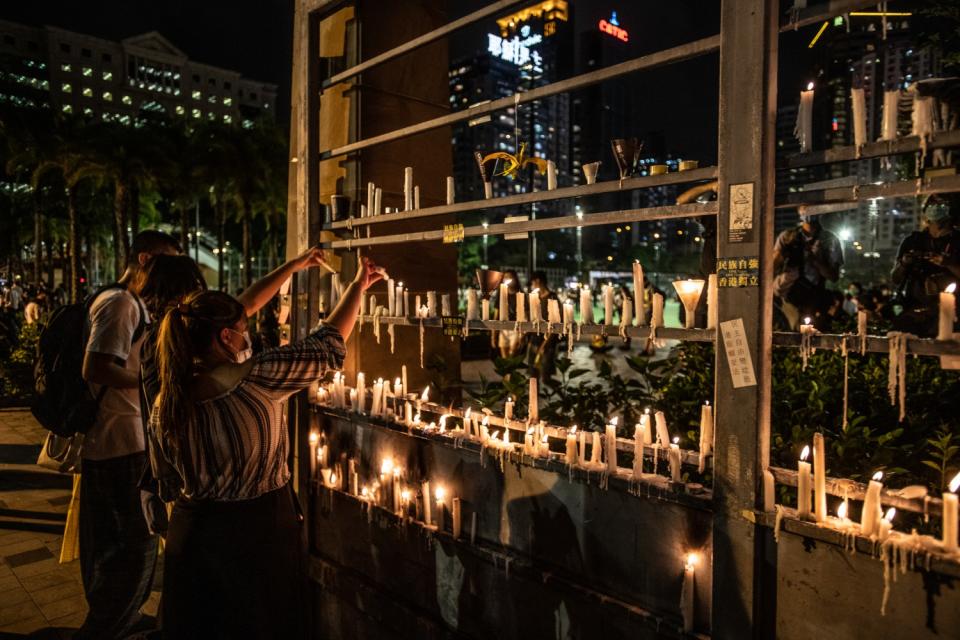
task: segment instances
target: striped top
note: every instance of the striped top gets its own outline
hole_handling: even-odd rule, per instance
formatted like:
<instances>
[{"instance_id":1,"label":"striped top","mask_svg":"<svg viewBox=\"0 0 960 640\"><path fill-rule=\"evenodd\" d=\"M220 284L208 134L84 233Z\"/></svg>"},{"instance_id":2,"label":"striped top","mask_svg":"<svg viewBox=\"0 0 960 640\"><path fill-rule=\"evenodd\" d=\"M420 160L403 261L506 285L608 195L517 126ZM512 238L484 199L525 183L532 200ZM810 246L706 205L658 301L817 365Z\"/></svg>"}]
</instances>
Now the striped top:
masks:
<instances>
[{"instance_id":1,"label":"striped top","mask_svg":"<svg viewBox=\"0 0 960 640\"><path fill-rule=\"evenodd\" d=\"M183 481L182 495L188 499L228 501L252 499L286 485L291 476L287 463L288 435L282 416L284 401L295 392L308 387L330 369L341 369L345 353L344 341L338 331L327 325L323 326L300 342L268 350L256 355L250 372L232 389L218 396L195 403L194 419L187 425L178 451L173 450L158 434L158 416L155 407L150 418L150 431L160 446L162 455L179 473Z\"/></svg>"}]
</instances>

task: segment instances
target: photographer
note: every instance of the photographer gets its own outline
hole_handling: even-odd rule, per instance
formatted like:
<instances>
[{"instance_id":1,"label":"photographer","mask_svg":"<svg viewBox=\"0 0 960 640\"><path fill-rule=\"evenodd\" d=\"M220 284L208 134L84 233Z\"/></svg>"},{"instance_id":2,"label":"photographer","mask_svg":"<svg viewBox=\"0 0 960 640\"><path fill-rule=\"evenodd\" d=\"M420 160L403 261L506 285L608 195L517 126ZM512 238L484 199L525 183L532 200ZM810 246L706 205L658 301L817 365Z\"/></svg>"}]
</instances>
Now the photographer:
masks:
<instances>
[{"instance_id":1,"label":"photographer","mask_svg":"<svg viewBox=\"0 0 960 640\"><path fill-rule=\"evenodd\" d=\"M927 201L923 209L924 228L907 236L900 245L891 278L898 288L898 298L903 310L894 320L894 328L924 337L934 336L937 331L937 313L939 294L950 284L960 280L960 233L954 227L949 205L945 201L934 196Z\"/></svg>"},{"instance_id":2,"label":"photographer","mask_svg":"<svg viewBox=\"0 0 960 640\"><path fill-rule=\"evenodd\" d=\"M822 227L817 216L807 215L801 207L800 215L801 223L799 227L782 232L777 239L774 248L774 292L781 302L781 308L792 330L796 330L802 318L810 317L816 325L828 324L826 313L833 300L826 290L826 283L836 281L839 277L843 259L841 244L837 236Z\"/></svg>"}]
</instances>

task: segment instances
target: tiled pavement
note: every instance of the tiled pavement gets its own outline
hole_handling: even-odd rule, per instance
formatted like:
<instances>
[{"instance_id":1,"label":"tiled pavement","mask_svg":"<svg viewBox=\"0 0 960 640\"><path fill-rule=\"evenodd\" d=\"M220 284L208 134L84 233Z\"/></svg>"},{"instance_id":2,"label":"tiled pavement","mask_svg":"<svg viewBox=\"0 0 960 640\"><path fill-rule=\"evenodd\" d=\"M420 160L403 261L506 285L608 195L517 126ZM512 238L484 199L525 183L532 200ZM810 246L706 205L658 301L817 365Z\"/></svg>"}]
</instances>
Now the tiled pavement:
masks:
<instances>
[{"instance_id":1,"label":"tiled pavement","mask_svg":"<svg viewBox=\"0 0 960 640\"><path fill-rule=\"evenodd\" d=\"M80 580L78 560L61 565L59 559L63 528L70 499L72 477L45 470L34 465L46 433L25 409L0 409L0 638L30 637L57 640L70 637L86 616L86 605ZM143 608L144 613L155 615L160 594L156 590Z\"/></svg>"}]
</instances>

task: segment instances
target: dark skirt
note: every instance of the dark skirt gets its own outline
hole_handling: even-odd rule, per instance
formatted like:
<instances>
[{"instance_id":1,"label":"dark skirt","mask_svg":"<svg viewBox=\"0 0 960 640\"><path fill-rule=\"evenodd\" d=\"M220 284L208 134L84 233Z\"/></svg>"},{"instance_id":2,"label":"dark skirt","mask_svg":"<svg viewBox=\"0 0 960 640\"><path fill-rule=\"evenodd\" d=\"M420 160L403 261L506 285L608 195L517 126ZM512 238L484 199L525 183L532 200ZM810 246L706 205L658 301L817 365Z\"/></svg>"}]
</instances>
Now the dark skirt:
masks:
<instances>
[{"instance_id":1,"label":"dark skirt","mask_svg":"<svg viewBox=\"0 0 960 640\"><path fill-rule=\"evenodd\" d=\"M294 639L303 637L304 628L305 544L291 488L284 487L251 500L231 502L192 502L181 498L176 502L171 517L165 551L162 606L164 637L172 639L199 638L221 638Z\"/></svg>"}]
</instances>

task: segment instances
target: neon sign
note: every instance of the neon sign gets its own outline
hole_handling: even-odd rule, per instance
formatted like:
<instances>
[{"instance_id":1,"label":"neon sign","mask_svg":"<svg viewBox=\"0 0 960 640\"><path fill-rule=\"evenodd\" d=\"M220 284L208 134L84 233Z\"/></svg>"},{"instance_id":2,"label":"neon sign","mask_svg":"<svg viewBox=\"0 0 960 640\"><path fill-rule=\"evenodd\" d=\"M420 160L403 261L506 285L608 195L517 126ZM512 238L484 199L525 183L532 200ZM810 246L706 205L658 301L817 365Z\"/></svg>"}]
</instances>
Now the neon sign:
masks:
<instances>
[{"instance_id":1,"label":"neon sign","mask_svg":"<svg viewBox=\"0 0 960 640\"><path fill-rule=\"evenodd\" d=\"M628 31L620 27L616 11L613 11L609 20L601 19L599 22L599 27L600 31L616 38L624 42L629 42L629 36Z\"/></svg>"},{"instance_id":2,"label":"neon sign","mask_svg":"<svg viewBox=\"0 0 960 640\"><path fill-rule=\"evenodd\" d=\"M487 34L488 40L487 51L495 56L518 66L523 66L532 63L535 69L540 70L542 66L542 58L539 52L530 49L530 45L535 45L543 39L539 34L528 35L523 41L517 35L510 39L502 38L493 34Z\"/></svg>"}]
</instances>

